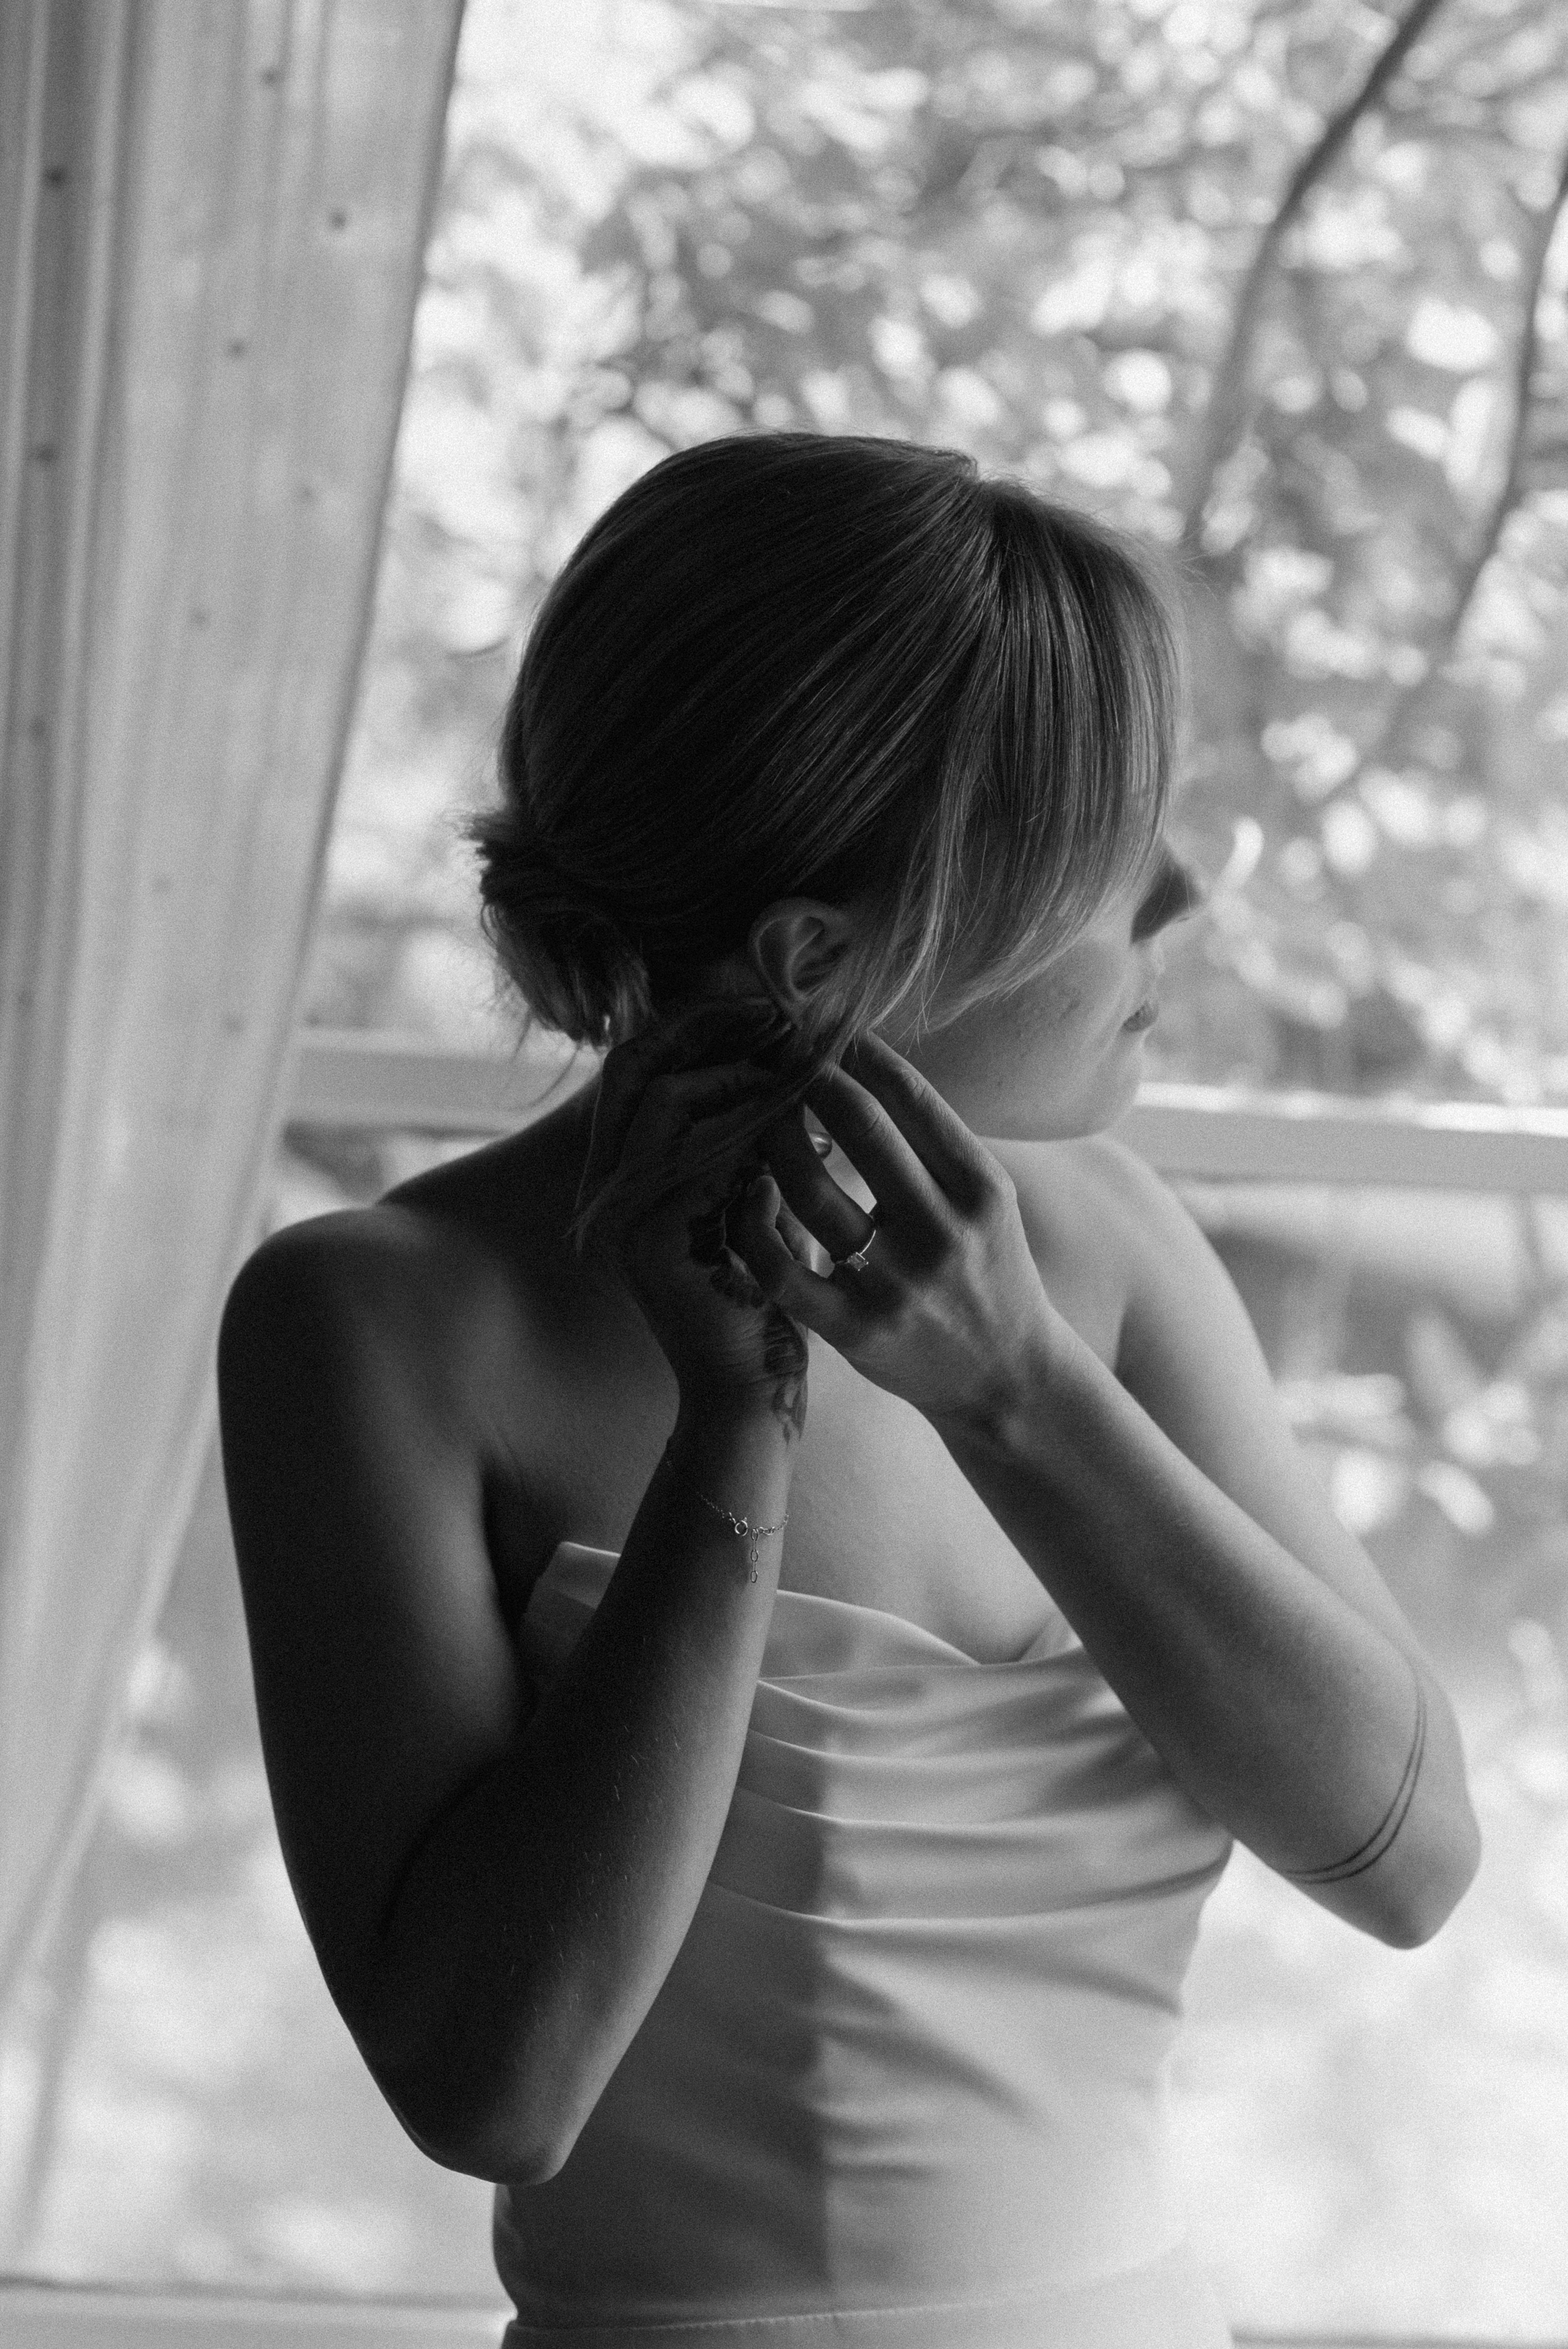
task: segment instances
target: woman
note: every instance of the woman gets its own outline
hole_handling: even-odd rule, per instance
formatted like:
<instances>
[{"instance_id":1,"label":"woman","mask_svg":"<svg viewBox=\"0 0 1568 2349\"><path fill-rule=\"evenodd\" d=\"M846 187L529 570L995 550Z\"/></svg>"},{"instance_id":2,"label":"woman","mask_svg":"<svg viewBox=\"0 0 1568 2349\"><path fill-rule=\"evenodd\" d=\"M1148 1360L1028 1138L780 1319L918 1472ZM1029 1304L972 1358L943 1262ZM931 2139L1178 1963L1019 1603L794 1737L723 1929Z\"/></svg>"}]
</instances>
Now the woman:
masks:
<instances>
[{"instance_id":1,"label":"woman","mask_svg":"<svg viewBox=\"0 0 1568 2349\"><path fill-rule=\"evenodd\" d=\"M219 1349L224 1460L269 1775L290 1874L331 1992L401 2125L437 2162L496 2181L494 2251L519 2313L506 2348L841 2344L939 2349L1213 2349L1230 2336L1190 2251L1162 2146L1162 2082L1199 1912L1237 1837L1341 1918L1400 1947L1434 1932L1472 1876L1479 1849L1453 1717L1408 1625L1296 1453L1237 1293L1174 1195L1105 1129L1134 1096L1164 926L1197 901L1163 838L1181 670L1164 591L1120 538L947 452L884 440L782 433L709 442L656 465L608 509L560 574L531 634L501 738L502 804L475 821L486 928L525 1003L567 1037L610 1049L597 1081L521 1133L263 1246L233 1285Z\"/></svg>"}]
</instances>

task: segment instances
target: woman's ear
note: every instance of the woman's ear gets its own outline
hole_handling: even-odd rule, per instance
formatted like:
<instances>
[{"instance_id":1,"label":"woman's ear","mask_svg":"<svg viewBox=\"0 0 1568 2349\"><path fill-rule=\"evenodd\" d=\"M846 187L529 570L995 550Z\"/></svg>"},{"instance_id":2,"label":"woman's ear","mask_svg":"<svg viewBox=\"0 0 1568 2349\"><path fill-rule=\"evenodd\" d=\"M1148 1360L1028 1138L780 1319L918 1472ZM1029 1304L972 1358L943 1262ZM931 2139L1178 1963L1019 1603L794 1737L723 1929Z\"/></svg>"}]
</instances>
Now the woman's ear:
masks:
<instances>
[{"instance_id":1,"label":"woman's ear","mask_svg":"<svg viewBox=\"0 0 1568 2349\"><path fill-rule=\"evenodd\" d=\"M787 898L771 904L753 923L748 943L749 960L782 1012L795 1024L821 988L830 982L834 970L858 933L854 917L844 910L810 898Z\"/></svg>"}]
</instances>

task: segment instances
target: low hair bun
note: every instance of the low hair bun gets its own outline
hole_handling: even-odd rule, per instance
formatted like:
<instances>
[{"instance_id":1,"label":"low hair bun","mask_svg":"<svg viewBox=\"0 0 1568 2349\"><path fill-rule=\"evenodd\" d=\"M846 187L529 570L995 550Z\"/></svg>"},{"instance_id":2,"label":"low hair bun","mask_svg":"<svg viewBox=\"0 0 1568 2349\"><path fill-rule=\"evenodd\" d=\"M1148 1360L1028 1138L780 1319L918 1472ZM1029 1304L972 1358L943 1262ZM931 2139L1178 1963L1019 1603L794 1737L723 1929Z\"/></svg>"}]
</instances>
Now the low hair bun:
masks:
<instances>
[{"instance_id":1,"label":"low hair bun","mask_svg":"<svg viewBox=\"0 0 1568 2349\"><path fill-rule=\"evenodd\" d=\"M749 957L758 916L787 898L855 911L855 942L830 970L815 967L789 1061L825 1064L867 1027L914 1043L984 1002L1005 1000L1053 963L1121 889L1142 884L1161 855L1185 695L1178 585L1162 555L1010 475L984 476L969 453L874 436L748 430L678 450L644 471L597 516L552 581L530 627L496 745L500 804L464 827L481 854L481 925L507 981L533 1017L581 1047L612 1049L677 1005L718 965Z\"/></svg>"},{"instance_id":2,"label":"low hair bun","mask_svg":"<svg viewBox=\"0 0 1568 2349\"><path fill-rule=\"evenodd\" d=\"M464 831L478 851L480 923L502 972L537 1020L581 1047L603 1050L640 1031L650 1017L650 988L646 962L622 923L600 897L564 870L552 848L513 804L472 816Z\"/></svg>"}]
</instances>

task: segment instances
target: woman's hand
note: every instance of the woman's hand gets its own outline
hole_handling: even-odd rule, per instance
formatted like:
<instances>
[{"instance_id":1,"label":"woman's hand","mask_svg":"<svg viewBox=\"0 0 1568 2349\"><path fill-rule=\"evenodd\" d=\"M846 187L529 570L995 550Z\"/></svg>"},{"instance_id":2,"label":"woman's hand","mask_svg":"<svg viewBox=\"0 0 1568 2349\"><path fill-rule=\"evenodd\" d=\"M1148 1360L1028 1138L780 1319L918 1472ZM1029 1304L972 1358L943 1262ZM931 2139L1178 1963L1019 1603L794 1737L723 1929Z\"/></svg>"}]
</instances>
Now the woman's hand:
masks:
<instances>
[{"instance_id":1,"label":"woman's hand","mask_svg":"<svg viewBox=\"0 0 1568 2349\"><path fill-rule=\"evenodd\" d=\"M683 1397L769 1411L799 1434L805 1423L809 1357L805 1337L783 1309L765 1297L747 1268L746 1256L760 1247L765 1227L773 1249L789 1255L765 1199L747 1196L748 1183L768 1173L757 1143L757 1111L780 1089L779 1076L739 1054L760 1049L784 1024L729 998L705 1000L613 1050L604 1059L578 1202L595 1200L588 1247L628 1288L674 1369ZM791 1113L801 1145L816 1164L800 1111ZM712 1157L727 1132L736 1133L735 1146Z\"/></svg>"},{"instance_id":2,"label":"woman's hand","mask_svg":"<svg viewBox=\"0 0 1568 2349\"><path fill-rule=\"evenodd\" d=\"M818 1333L872 1382L904 1399L934 1422L984 1420L1004 1406L1016 1376L1040 1349L1067 1343L1070 1330L1047 1296L1022 1223L1013 1178L931 1084L882 1040L868 1030L846 1056L853 1070L831 1069L806 1092L806 1102L873 1191L875 1220L831 1179L796 1119L782 1119L763 1139L773 1177L762 1195L763 1216L748 1217L731 1242L773 1307ZM809 1268L812 1235L836 1262L828 1278ZM863 1271L841 1260L871 1243Z\"/></svg>"}]
</instances>

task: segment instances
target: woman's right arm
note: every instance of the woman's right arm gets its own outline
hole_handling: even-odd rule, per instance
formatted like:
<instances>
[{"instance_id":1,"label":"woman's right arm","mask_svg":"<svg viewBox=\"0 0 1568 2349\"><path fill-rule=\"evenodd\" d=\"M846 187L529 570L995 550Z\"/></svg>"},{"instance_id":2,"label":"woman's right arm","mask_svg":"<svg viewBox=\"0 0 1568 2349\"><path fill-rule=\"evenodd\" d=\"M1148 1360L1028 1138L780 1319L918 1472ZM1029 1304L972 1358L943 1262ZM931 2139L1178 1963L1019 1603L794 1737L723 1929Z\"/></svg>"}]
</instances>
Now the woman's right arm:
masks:
<instances>
[{"instance_id":1,"label":"woman's right arm","mask_svg":"<svg viewBox=\"0 0 1568 2349\"><path fill-rule=\"evenodd\" d=\"M269 1779L288 1870L330 1989L381 2090L415 2143L442 2165L496 2181L539 2182L558 2171L664 1982L686 1936L721 1836L738 1771L779 1574L783 1537L764 1537L750 1583L744 1544L695 1494L760 1526L785 1516L799 1423L761 1398L719 1392L677 1409L673 1474L655 1474L604 1595L560 1675L531 1708L499 1608L484 1538L480 1464L431 1317L405 1261L407 1234L357 1216L281 1232L247 1262L229 1296L218 1352L223 1460Z\"/></svg>"}]
</instances>

